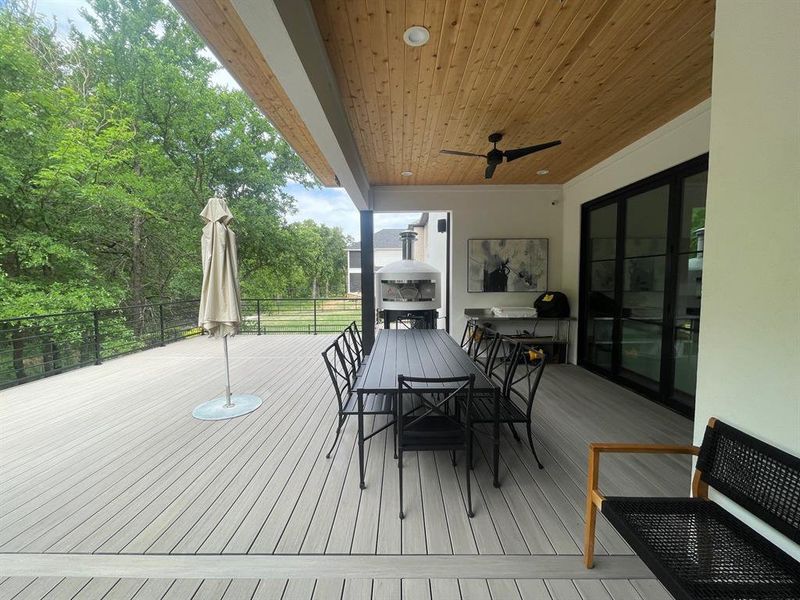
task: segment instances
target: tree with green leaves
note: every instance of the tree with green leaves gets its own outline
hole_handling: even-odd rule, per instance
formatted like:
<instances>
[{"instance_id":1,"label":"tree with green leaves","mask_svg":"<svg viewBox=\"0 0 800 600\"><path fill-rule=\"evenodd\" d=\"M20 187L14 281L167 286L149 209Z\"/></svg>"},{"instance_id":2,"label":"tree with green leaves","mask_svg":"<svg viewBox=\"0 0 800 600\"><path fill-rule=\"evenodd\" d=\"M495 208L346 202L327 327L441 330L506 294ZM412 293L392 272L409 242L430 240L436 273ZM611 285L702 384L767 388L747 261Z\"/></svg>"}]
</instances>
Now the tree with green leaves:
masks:
<instances>
[{"instance_id":1,"label":"tree with green leaves","mask_svg":"<svg viewBox=\"0 0 800 600\"><path fill-rule=\"evenodd\" d=\"M199 213L210 194L224 195L236 218L235 228L239 238L242 284L247 295L310 294L321 284L331 293L344 291L346 237L320 224L289 225L285 219L295 205L282 188L290 181L317 185L307 168L243 92L215 87L210 80L218 66L205 55L203 42L170 5L159 0L91 0L84 15L91 28L84 34L73 29L64 43L19 1L0 9L0 293L4 300L0 317L167 299L197 296L201 277L198 257Z\"/></svg>"},{"instance_id":2,"label":"tree with green leaves","mask_svg":"<svg viewBox=\"0 0 800 600\"><path fill-rule=\"evenodd\" d=\"M52 27L33 12L25 0L12 0L0 5L0 370L11 370L24 381L26 364L40 356L45 369L64 361L63 345L75 343L83 365L92 323L89 317L69 331L60 331L57 324L39 318L2 323L2 319L127 305L126 315L110 323L116 338L136 348L138 310L144 316L146 303L198 297L201 281L199 240L202 224L199 214L210 195L223 195L234 214L239 246L241 284L245 297L304 296L345 292L345 248L349 240L338 230L309 221L288 224L295 200L283 191L288 181L316 187L312 174L243 91L216 87L211 80L219 65L209 58L201 39L164 0L90 0L83 14L90 27L86 33L71 29L66 40L56 36Z\"/></svg>"}]
</instances>

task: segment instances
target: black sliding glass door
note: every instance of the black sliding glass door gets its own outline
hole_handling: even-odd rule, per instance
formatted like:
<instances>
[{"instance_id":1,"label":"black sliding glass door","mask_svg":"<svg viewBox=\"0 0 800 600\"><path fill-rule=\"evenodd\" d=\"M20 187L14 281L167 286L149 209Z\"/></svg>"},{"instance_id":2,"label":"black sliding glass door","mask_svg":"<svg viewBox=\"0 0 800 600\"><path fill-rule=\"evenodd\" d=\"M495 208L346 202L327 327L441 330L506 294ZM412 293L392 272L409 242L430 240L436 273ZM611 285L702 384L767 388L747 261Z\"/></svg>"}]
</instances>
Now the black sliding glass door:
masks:
<instances>
[{"instance_id":1,"label":"black sliding glass door","mask_svg":"<svg viewBox=\"0 0 800 600\"><path fill-rule=\"evenodd\" d=\"M584 268L588 271L587 276L588 297L587 344L587 360L601 368L610 370L612 365L615 294L616 266L617 205L608 205L591 212L587 218L591 235Z\"/></svg>"},{"instance_id":2,"label":"black sliding glass door","mask_svg":"<svg viewBox=\"0 0 800 600\"><path fill-rule=\"evenodd\" d=\"M704 156L607 195L583 206L581 256L581 292L579 336L579 363L688 414L693 412L699 326L707 160Z\"/></svg>"}]
</instances>

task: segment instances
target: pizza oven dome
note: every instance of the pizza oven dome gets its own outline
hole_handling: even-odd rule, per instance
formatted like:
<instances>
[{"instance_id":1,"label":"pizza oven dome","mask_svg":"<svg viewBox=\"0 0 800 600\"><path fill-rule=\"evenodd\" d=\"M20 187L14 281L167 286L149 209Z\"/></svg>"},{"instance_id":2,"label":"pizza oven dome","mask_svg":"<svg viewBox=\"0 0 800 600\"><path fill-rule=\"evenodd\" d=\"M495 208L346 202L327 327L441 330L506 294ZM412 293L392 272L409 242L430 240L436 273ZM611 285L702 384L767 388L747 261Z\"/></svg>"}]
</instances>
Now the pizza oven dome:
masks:
<instances>
[{"instance_id":1,"label":"pizza oven dome","mask_svg":"<svg viewBox=\"0 0 800 600\"><path fill-rule=\"evenodd\" d=\"M391 263L378 270L375 275L376 304L379 310L398 311L417 311L436 310L441 307L441 272L431 265L413 259L413 245L417 235L415 231L403 231L400 235L402 242L402 260Z\"/></svg>"}]
</instances>

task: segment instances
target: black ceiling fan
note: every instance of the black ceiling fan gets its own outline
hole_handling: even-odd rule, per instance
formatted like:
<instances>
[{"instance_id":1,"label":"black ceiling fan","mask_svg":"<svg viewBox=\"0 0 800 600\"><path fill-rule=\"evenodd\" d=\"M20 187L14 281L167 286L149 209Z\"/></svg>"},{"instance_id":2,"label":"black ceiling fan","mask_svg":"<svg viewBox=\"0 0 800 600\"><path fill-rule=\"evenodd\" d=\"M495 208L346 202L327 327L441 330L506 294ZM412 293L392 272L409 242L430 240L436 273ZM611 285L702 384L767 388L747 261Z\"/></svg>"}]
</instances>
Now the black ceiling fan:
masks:
<instances>
[{"instance_id":1,"label":"black ceiling fan","mask_svg":"<svg viewBox=\"0 0 800 600\"><path fill-rule=\"evenodd\" d=\"M502 163L504 158L508 162L512 161L545 149L562 144L560 140L545 143L521 148L503 151L497 149L496 144L502 140L503 133L492 133L488 138L489 142L495 146L486 154L478 154L453 150L440 149L440 153L445 154L463 156L470 156L486 158L487 162L487 166L485 172L485 179L491 179L497 166Z\"/></svg>"}]
</instances>

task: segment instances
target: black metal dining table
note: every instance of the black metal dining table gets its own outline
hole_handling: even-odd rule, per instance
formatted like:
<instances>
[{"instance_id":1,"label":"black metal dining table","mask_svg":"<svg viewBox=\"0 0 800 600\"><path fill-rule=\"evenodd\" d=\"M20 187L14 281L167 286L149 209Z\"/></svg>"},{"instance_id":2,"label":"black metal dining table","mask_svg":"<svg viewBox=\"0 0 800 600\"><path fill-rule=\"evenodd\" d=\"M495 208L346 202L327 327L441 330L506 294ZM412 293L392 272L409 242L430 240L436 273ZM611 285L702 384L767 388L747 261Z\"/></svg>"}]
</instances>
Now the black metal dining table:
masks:
<instances>
[{"instance_id":1,"label":"black metal dining table","mask_svg":"<svg viewBox=\"0 0 800 600\"><path fill-rule=\"evenodd\" d=\"M445 330L418 329L400 330L383 329L378 332L372 350L367 356L353 387L358 399L358 438L360 481L361 489L365 488L364 444L366 440L386 428L384 426L366 437L364 431L364 395L369 394L396 394L398 387L398 376L434 378L475 376L474 393L492 394L494 400L493 459L494 485L499 488L500 402L499 389L483 371Z\"/></svg>"}]
</instances>

